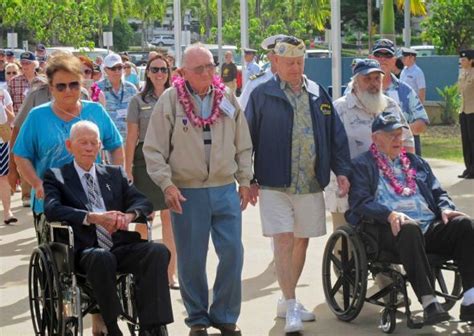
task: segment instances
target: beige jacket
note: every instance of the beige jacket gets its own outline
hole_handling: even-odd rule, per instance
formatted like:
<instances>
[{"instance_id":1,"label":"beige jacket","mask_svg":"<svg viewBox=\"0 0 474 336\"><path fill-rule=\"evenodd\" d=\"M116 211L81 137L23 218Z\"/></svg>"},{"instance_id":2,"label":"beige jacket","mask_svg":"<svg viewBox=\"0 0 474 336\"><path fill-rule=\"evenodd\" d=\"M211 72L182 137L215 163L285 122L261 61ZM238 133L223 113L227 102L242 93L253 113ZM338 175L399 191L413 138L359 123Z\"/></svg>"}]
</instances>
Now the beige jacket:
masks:
<instances>
[{"instance_id":1,"label":"beige jacket","mask_svg":"<svg viewBox=\"0 0 474 336\"><path fill-rule=\"evenodd\" d=\"M175 185L180 188L196 188L222 186L237 181L242 186L248 186L253 176L251 165L252 144L246 119L234 95L227 88L225 96L236 109L232 119L223 112L217 122L211 126L212 141L209 168L206 164L202 128L192 126L185 114L182 105L178 102L176 89L172 86L161 95L152 113L145 138L143 149L147 167L147 171L151 178L164 191L169 185Z\"/></svg>"},{"instance_id":2,"label":"beige jacket","mask_svg":"<svg viewBox=\"0 0 474 336\"><path fill-rule=\"evenodd\" d=\"M460 112L465 112L463 113L469 114L474 113L474 68L471 68L467 70L462 69L460 73L459 80L459 90L461 94L462 99L462 103Z\"/></svg>"}]
</instances>

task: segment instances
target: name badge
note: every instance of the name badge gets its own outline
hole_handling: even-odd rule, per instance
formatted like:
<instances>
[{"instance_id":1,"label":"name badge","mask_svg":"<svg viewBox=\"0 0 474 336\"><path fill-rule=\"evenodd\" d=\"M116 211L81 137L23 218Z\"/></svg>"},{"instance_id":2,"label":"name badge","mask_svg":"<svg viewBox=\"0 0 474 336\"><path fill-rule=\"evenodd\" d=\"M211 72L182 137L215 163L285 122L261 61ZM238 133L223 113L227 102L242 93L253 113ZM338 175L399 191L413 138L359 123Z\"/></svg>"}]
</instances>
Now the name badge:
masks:
<instances>
[{"instance_id":1,"label":"name badge","mask_svg":"<svg viewBox=\"0 0 474 336\"><path fill-rule=\"evenodd\" d=\"M127 116L127 109L118 109L117 112L117 117L120 118L126 118Z\"/></svg>"},{"instance_id":2,"label":"name badge","mask_svg":"<svg viewBox=\"0 0 474 336\"><path fill-rule=\"evenodd\" d=\"M229 101L226 97L223 97L223 98L219 106L219 107L225 114L231 118L233 118L235 113L235 108Z\"/></svg>"}]
</instances>

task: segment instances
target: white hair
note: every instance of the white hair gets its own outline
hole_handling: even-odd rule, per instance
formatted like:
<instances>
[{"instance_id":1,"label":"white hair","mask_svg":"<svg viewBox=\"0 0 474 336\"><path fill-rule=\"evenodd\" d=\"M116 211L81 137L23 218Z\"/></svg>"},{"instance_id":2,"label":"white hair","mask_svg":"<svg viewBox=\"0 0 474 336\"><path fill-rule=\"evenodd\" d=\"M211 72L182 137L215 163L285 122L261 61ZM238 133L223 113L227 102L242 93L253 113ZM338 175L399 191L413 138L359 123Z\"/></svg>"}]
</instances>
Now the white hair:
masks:
<instances>
[{"instance_id":1,"label":"white hair","mask_svg":"<svg viewBox=\"0 0 474 336\"><path fill-rule=\"evenodd\" d=\"M73 125L71 128L70 133L70 139L72 140L76 137L77 137L80 132L84 130L88 130L92 131L96 134L98 139L100 136L100 132L98 126L94 123L90 121L86 120L81 120Z\"/></svg>"},{"instance_id":2,"label":"white hair","mask_svg":"<svg viewBox=\"0 0 474 336\"><path fill-rule=\"evenodd\" d=\"M183 53L182 60L183 67L184 66L186 66L188 61L188 59L192 54L197 52L200 51L204 52L208 54L212 57L214 56L212 54L202 43L198 42L193 44L192 44L185 49Z\"/></svg>"}]
</instances>

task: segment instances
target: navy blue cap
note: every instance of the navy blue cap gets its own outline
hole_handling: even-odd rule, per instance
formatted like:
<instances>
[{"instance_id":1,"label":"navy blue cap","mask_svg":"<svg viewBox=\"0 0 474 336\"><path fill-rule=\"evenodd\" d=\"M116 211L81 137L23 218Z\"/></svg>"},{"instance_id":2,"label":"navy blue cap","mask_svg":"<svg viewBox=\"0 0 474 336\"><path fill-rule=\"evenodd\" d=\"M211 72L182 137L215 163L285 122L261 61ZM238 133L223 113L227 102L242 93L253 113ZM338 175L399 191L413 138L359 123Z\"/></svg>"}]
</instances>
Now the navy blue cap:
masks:
<instances>
[{"instance_id":1,"label":"navy blue cap","mask_svg":"<svg viewBox=\"0 0 474 336\"><path fill-rule=\"evenodd\" d=\"M21 60L35 61L36 59L35 55L32 52L26 51L22 53L21 52L20 59Z\"/></svg>"},{"instance_id":2,"label":"navy blue cap","mask_svg":"<svg viewBox=\"0 0 474 336\"><path fill-rule=\"evenodd\" d=\"M40 43L40 45L39 43L36 47L36 50L44 51L46 50L45 45Z\"/></svg>"},{"instance_id":3,"label":"navy blue cap","mask_svg":"<svg viewBox=\"0 0 474 336\"><path fill-rule=\"evenodd\" d=\"M373 59L360 59L355 65L353 69L353 75L365 75L369 74L373 72L377 72L384 73L380 66L379 62Z\"/></svg>"},{"instance_id":4,"label":"navy blue cap","mask_svg":"<svg viewBox=\"0 0 474 336\"><path fill-rule=\"evenodd\" d=\"M385 52L389 53L393 55L395 54L395 47L394 42L388 39L378 39L374 44L372 48L372 54L376 52Z\"/></svg>"},{"instance_id":5,"label":"navy blue cap","mask_svg":"<svg viewBox=\"0 0 474 336\"><path fill-rule=\"evenodd\" d=\"M461 50L459 54L461 58L463 58L474 59L474 50L472 49L468 49L470 50Z\"/></svg>"},{"instance_id":6,"label":"navy blue cap","mask_svg":"<svg viewBox=\"0 0 474 336\"><path fill-rule=\"evenodd\" d=\"M379 131L390 132L397 129L402 128L408 128L406 125L402 123L400 117L392 112L385 111L378 115L375 119L372 125L372 133Z\"/></svg>"},{"instance_id":7,"label":"navy blue cap","mask_svg":"<svg viewBox=\"0 0 474 336\"><path fill-rule=\"evenodd\" d=\"M14 52L11 50L6 50L5 55L10 57L13 56L14 56Z\"/></svg>"}]
</instances>

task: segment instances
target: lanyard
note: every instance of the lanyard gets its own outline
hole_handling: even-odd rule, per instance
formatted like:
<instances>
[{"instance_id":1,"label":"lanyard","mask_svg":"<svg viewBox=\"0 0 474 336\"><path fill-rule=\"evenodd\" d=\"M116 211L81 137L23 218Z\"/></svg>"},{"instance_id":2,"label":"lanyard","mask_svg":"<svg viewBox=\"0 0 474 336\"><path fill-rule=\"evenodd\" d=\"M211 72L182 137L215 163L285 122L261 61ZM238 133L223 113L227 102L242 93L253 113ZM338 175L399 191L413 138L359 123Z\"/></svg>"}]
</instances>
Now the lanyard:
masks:
<instances>
[{"instance_id":1,"label":"lanyard","mask_svg":"<svg viewBox=\"0 0 474 336\"><path fill-rule=\"evenodd\" d=\"M124 97L124 93L125 89L122 82L121 82L119 90L120 92L121 90L121 94L119 104L122 105L123 97ZM109 89L111 94L112 94L115 99L119 99L119 98L115 93L112 86Z\"/></svg>"}]
</instances>

